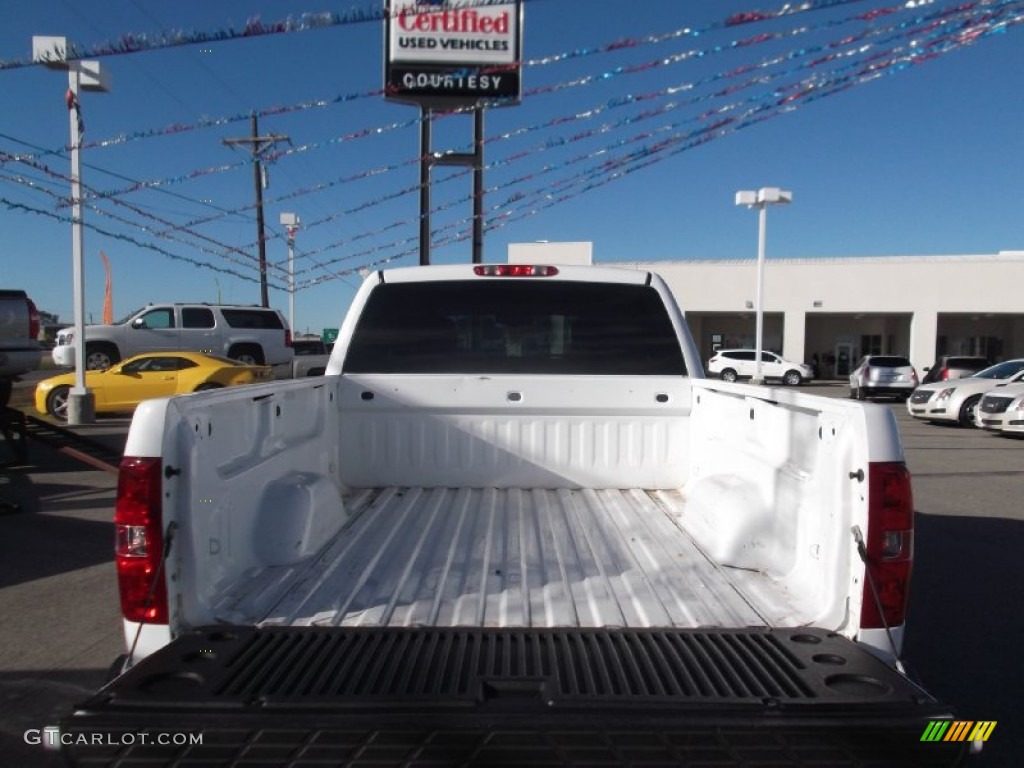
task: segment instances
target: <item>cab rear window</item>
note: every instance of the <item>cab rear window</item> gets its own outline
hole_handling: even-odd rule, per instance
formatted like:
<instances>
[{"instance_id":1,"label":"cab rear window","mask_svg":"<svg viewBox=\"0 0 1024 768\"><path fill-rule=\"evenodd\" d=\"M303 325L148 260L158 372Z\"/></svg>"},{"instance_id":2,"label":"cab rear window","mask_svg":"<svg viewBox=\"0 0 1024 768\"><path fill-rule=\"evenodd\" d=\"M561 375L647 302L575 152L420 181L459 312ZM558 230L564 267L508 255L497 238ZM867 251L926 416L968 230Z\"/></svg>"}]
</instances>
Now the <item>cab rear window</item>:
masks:
<instances>
[{"instance_id":1,"label":"cab rear window","mask_svg":"<svg viewBox=\"0 0 1024 768\"><path fill-rule=\"evenodd\" d=\"M513 373L623 375L686 375L686 370L679 342L665 306L656 290L648 286L557 281L494 280L383 284L375 288L361 314L342 369L351 373Z\"/></svg>"}]
</instances>

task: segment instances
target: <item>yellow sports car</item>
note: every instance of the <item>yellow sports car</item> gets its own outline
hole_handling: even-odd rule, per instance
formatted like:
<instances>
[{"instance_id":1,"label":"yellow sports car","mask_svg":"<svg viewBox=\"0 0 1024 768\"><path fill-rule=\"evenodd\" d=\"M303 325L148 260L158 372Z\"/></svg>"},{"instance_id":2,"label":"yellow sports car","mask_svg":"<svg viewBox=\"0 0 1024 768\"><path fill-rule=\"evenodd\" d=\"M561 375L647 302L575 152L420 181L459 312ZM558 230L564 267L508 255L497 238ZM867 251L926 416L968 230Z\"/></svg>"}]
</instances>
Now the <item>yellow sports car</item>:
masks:
<instances>
[{"instance_id":1,"label":"yellow sports car","mask_svg":"<svg viewBox=\"0 0 1024 768\"><path fill-rule=\"evenodd\" d=\"M96 413L112 413L132 411L142 400L271 380L273 376L272 367L243 364L229 358L186 351L163 351L134 356L102 371L86 371L85 386L94 393ZM38 412L51 415L59 419L66 419L70 389L75 385L75 373L67 373L40 381L35 388L35 407Z\"/></svg>"}]
</instances>

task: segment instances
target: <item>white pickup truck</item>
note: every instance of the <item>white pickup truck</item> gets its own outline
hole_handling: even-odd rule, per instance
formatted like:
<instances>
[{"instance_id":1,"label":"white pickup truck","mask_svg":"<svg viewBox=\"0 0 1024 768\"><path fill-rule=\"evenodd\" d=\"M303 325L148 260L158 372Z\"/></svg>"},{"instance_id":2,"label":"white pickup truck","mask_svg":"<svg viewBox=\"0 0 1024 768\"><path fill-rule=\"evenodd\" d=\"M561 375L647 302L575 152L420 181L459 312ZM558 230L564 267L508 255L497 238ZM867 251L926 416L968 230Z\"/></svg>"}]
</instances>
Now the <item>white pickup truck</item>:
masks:
<instances>
[{"instance_id":1,"label":"white pickup truck","mask_svg":"<svg viewBox=\"0 0 1024 768\"><path fill-rule=\"evenodd\" d=\"M144 402L134 416L121 469L115 524L127 657L115 679L61 723L67 756L90 766L144 756L145 738L92 744L97 734L190 734L163 749L174 766L307 764L456 765L683 765L702 756L715 765L750 765L754 755L781 766L824 755L822 765L957 764L965 745L920 741L928 722L951 712L902 674L898 662L912 558L913 502L895 421L887 407L706 379L682 313L657 274L600 267L480 265L419 267L376 272L363 283L342 326L325 376Z\"/></svg>"}]
</instances>

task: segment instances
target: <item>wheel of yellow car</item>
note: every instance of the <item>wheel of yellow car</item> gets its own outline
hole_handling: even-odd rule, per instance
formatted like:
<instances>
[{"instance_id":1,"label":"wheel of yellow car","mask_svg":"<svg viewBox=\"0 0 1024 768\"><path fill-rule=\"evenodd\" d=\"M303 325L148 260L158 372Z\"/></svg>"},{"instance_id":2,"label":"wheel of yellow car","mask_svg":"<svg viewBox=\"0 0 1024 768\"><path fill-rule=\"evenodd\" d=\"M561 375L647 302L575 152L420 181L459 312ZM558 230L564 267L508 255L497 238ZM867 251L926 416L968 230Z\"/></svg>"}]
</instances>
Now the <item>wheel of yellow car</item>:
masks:
<instances>
[{"instance_id":1,"label":"wheel of yellow car","mask_svg":"<svg viewBox=\"0 0 1024 768\"><path fill-rule=\"evenodd\" d=\"M208 382L204 382L195 388L194 392L198 392L205 391L222 388L222 385L216 383Z\"/></svg>"},{"instance_id":2,"label":"wheel of yellow car","mask_svg":"<svg viewBox=\"0 0 1024 768\"><path fill-rule=\"evenodd\" d=\"M56 387L47 395L46 405L48 413L55 418L67 421L70 387L66 385Z\"/></svg>"}]
</instances>

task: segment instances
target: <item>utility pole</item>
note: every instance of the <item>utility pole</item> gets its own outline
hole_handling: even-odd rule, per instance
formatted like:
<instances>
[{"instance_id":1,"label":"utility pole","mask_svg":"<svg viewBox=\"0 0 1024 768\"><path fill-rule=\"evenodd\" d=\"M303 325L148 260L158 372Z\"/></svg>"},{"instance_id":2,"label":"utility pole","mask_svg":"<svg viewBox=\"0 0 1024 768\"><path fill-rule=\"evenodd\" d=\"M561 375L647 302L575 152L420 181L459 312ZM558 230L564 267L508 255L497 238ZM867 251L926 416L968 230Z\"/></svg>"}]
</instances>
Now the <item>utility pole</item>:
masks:
<instances>
[{"instance_id":1,"label":"utility pole","mask_svg":"<svg viewBox=\"0 0 1024 768\"><path fill-rule=\"evenodd\" d=\"M269 301L266 264L266 249L262 190L264 185L261 158L264 152L279 142L285 142L292 143L287 135L274 134L259 136L256 112L251 112L251 135L247 137L225 139L221 140L226 146L247 145L254 159L254 177L256 200L261 297L261 305L269 308Z\"/></svg>"}]
</instances>

